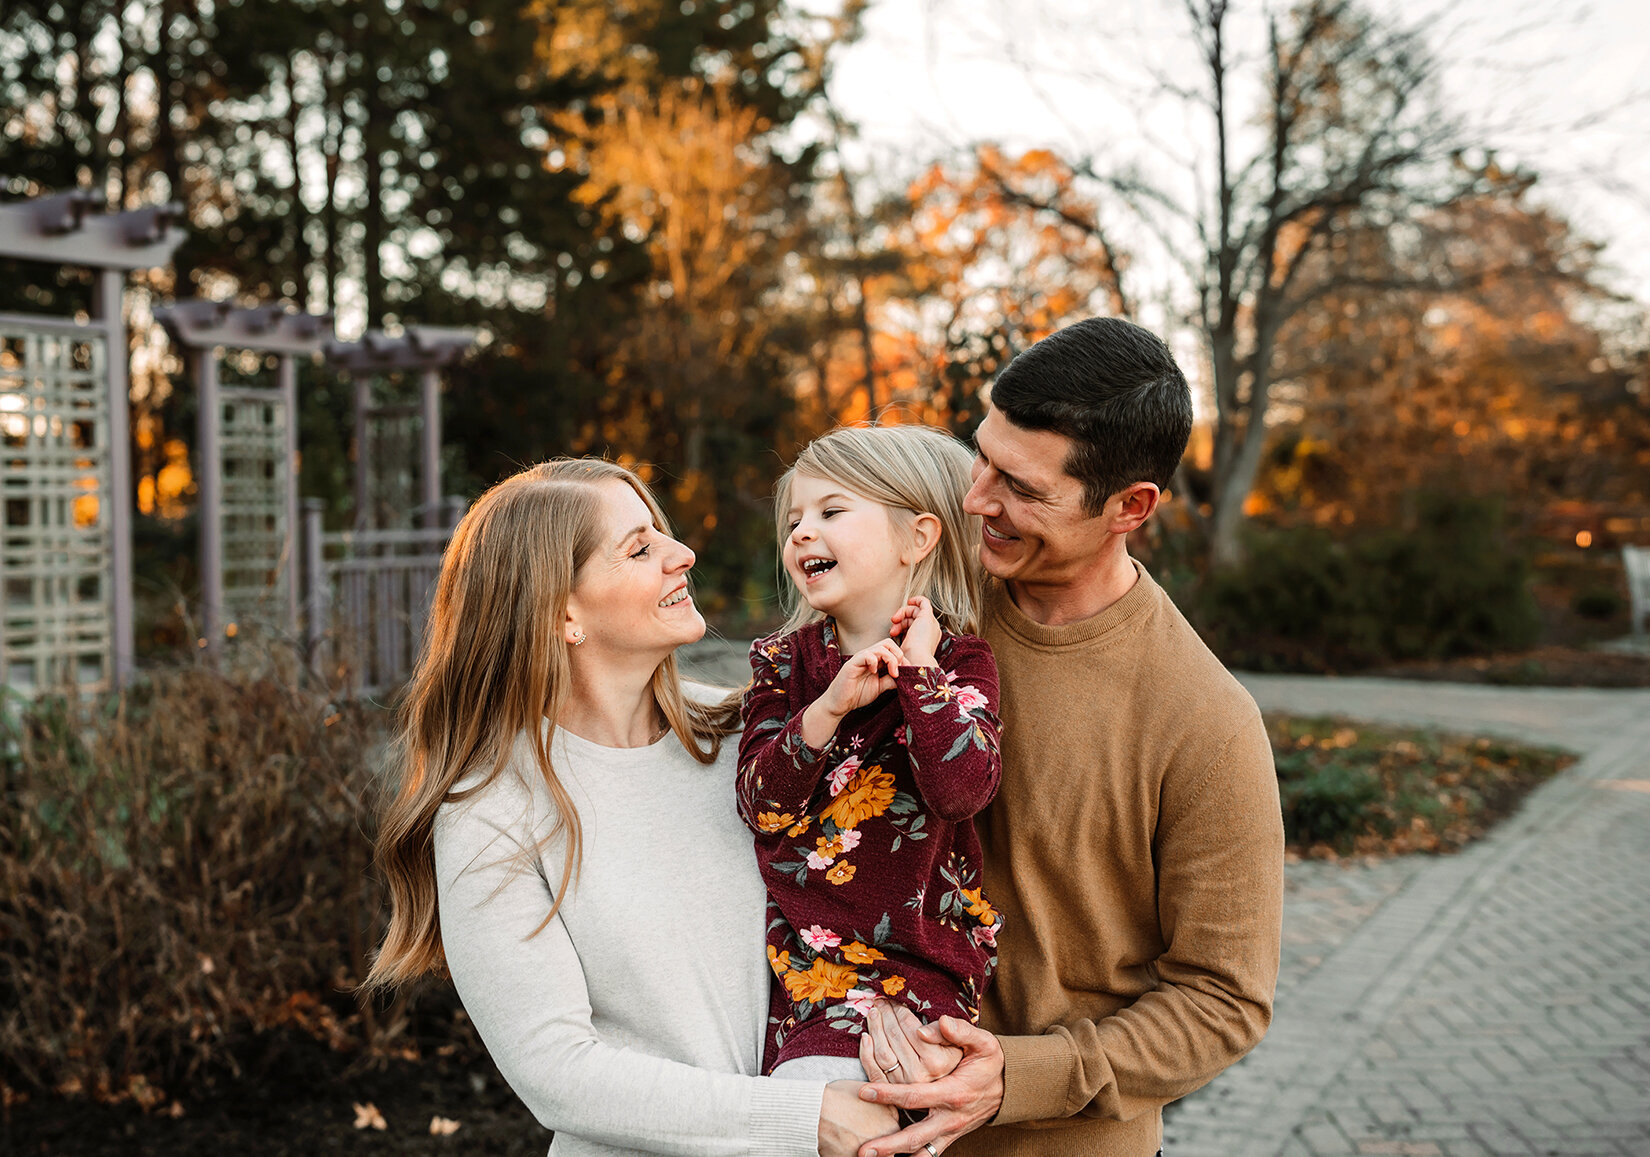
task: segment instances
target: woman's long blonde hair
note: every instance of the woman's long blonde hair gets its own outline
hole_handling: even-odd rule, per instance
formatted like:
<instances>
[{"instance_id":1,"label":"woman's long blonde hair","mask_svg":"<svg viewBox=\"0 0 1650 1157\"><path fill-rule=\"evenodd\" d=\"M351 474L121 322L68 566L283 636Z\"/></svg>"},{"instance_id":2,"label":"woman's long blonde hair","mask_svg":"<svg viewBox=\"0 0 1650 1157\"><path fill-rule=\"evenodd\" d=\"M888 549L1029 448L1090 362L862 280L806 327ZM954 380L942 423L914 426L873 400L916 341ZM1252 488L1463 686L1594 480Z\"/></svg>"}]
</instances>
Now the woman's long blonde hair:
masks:
<instances>
[{"instance_id":1,"label":"woman's long blonde hair","mask_svg":"<svg viewBox=\"0 0 1650 1157\"><path fill-rule=\"evenodd\" d=\"M977 554L981 519L963 510L963 499L971 485L972 452L945 431L918 425L839 428L807 445L775 487L775 520L781 551L790 531L788 519L794 482L799 474L825 479L890 508L896 533L908 534L917 514L930 513L938 519L941 532L938 544L914 567L907 594L928 597L943 627L953 633L977 633L981 598L981 574ZM823 616L808 605L782 573L780 583L782 608L787 611L786 633Z\"/></svg>"},{"instance_id":2,"label":"woman's long blonde hair","mask_svg":"<svg viewBox=\"0 0 1650 1157\"><path fill-rule=\"evenodd\" d=\"M493 487L465 514L445 552L418 664L399 710L400 730L395 752L398 781L381 817L375 859L391 893L392 912L384 941L366 978L367 987L389 987L445 968L438 917L433 835L438 809L488 786L508 765L517 736L526 733L533 760L556 806L556 825L544 842L565 831L564 882L550 916L577 877L583 834L572 799L553 768L549 754L554 727L570 692L571 658L562 627L569 596L606 533L598 487L615 480L629 486L648 505L656 529L670 533L663 512L639 478L616 463L589 458L553 460L530 467ZM700 704L685 697L673 654L655 671L650 688L667 722L686 748L703 764L715 760L721 739L737 725L737 706ZM479 768L487 775L461 792L453 790L460 779Z\"/></svg>"}]
</instances>

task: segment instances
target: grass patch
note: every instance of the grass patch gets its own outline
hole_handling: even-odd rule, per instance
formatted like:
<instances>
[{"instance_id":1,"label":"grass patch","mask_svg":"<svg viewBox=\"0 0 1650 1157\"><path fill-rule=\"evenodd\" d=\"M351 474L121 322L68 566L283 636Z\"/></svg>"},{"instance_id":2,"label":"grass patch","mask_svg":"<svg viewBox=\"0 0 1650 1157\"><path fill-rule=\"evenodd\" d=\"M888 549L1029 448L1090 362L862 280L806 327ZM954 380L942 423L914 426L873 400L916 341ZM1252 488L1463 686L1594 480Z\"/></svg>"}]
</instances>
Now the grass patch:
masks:
<instances>
[{"instance_id":1,"label":"grass patch","mask_svg":"<svg viewBox=\"0 0 1650 1157\"><path fill-rule=\"evenodd\" d=\"M1496 739L1463 737L1422 730L1356 723L1336 718L1269 715L1266 719L1276 761L1288 849L1298 856L1312 858L1456 851L1484 834L1497 822L1515 811L1529 791L1575 761L1569 753Z\"/></svg>"}]
</instances>

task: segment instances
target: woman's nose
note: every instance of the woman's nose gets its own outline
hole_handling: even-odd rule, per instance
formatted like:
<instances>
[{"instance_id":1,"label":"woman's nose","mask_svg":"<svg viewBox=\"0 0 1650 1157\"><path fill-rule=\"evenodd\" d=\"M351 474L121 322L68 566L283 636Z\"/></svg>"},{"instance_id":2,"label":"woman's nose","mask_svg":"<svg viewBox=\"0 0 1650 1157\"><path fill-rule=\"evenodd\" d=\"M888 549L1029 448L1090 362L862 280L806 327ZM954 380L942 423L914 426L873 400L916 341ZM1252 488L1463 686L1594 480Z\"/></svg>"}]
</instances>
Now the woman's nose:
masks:
<instances>
[{"instance_id":1,"label":"woman's nose","mask_svg":"<svg viewBox=\"0 0 1650 1157\"><path fill-rule=\"evenodd\" d=\"M673 564L671 570L675 572L682 572L691 568L696 560L696 555L686 544L673 540L679 551L679 556Z\"/></svg>"}]
</instances>

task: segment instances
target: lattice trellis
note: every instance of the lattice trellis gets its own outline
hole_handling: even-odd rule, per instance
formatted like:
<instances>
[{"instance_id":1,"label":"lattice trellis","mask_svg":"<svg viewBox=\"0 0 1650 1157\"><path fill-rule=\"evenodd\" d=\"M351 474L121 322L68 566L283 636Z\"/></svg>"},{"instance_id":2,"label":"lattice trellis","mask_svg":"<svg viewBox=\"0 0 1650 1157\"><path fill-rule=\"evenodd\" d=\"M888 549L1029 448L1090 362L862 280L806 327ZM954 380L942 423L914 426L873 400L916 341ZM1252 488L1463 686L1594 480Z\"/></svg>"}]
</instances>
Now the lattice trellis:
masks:
<instances>
[{"instance_id":1,"label":"lattice trellis","mask_svg":"<svg viewBox=\"0 0 1650 1157\"><path fill-rule=\"evenodd\" d=\"M373 405L363 416L364 428L361 435L367 444L368 461L372 464L366 483L365 525L380 527L405 526L420 503L418 463L422 436L422 415L417 404L392 403Z\"/></svg>"},{"instance_id":2,"label":"lattice trellis","mask_svg":"<svg viewBox=\"0 0 1650 1157\"><path fill-rule=\"evenodd\" d=\"M220 446L222 477L222 537L225 616L232 622L289 628L287 622L295 528L287 524L294 483L288 464L287 408L278 390L227 387L220 392Z\"/></svg>"},{"instance_id":3,"label":"lattice trellis","mask_svg":"<svg viewBox=\"0 0 1650 1157\"><path fill-rule=\"evenodd\" d=\"M3 504L3 626L0 630L0 667L6 684L24 693L62 686L94 691L111 685L113 628L107 584L112 550L107 345L104 335L75 333L65 324L26 325L8 321L0 325L0 438L4 446Z\"/></svg>"}]
</instances>

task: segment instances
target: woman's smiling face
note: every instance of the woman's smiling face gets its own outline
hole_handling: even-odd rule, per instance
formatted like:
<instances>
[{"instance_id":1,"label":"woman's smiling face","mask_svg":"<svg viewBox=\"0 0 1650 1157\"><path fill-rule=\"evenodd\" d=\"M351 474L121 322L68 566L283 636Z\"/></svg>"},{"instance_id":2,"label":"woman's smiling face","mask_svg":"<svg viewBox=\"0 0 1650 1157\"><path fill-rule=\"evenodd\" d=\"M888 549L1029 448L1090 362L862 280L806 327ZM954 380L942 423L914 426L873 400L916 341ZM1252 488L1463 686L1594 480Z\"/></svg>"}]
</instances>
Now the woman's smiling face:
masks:
<instances>
[{"instance_id":1,"label":"woman's smiling face","mask_svg":"<svg viewBox=\"0 0 1650 1157\"><path fill-rule=\"evenodd\" d=\"M618 479L596 483L602 506L603 540L581 569L567 606L572 628L585 633L585 647L604 653L635 652L656 653L663 657L680 645L699 640L707 628L688 590L687 575L696 558L690 549L654 526L651 510L631 487Z\"/></svg>"}]
</instances>

